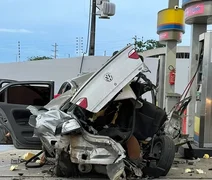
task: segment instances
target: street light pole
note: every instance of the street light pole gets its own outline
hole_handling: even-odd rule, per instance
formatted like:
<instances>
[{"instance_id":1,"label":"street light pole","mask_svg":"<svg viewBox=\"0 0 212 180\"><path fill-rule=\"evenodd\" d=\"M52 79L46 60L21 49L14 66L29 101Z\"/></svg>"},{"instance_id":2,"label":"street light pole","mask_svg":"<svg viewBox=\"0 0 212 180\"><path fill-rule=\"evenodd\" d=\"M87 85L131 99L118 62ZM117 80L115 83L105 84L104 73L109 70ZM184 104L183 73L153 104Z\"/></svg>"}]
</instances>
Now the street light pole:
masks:
<instances>
[{"instance_id":1,"label":"street light pole","mask_svg":"<svg viewBox=\"0 0 212 180\"><path fill-rule=\"evenodd\" d=\"M92 5L92 11L91 20L91 24L90 39L89 54L89 56L94 56L95 52L95 42L96 26L96 0L93 0Z\"/></svg>"}]
</instances>

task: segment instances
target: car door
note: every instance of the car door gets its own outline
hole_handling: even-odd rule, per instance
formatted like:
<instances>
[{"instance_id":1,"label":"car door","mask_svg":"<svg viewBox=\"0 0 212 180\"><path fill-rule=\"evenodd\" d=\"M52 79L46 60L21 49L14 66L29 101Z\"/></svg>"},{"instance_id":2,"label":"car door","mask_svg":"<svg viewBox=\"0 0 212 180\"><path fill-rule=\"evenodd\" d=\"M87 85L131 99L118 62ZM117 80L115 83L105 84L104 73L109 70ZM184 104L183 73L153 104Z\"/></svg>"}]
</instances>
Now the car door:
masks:
<instances>
[{"instance_id":1,"label":"car door","mask_svg":"<svg viewBox=\"0 0 212 180\"><path fill-rule=\"evenodd\" d=\"M13 82L18 82L16 80L6 79L0 79L0 88L1 88L6 85Z\"/></svg>"},{"instance_id":2,"label":"car door","mask_svg":"<svg viewBox=\"0 0 212 180\"><path fill-rule=\"evenodd\" d=\"M39 138L33 136L34 132L34 128L29 125L28 121L31 114L27 107L31 105L38 107L42 107L48 103L54 96L54 81L18 81L16 82L12 82L6 85L0 89L0 123L7 129L11 136L13 141L14 146L18 149L41 149L41 143Z\"/></svg>"}]
</instances>

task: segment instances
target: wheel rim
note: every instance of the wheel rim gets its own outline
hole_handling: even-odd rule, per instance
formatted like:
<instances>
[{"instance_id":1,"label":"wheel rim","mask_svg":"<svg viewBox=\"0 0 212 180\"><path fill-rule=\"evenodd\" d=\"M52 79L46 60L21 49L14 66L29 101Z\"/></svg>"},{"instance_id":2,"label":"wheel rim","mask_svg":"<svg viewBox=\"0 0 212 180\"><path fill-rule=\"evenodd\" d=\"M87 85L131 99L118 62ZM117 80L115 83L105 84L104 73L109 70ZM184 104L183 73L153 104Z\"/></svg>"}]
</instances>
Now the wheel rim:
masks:
<instances>
[{"instance_id":1,"label":"wheel rim","mask_svg":"<svg viewBox=\"0 0 212 180\"><path fill-rule=\"evenodd\" d=\"M154 158L158 161L160 158L162 151L162 143L161 142L157 142L157 144L156 142L153 148L153 154Z\"/></svg>"}]
</instances>

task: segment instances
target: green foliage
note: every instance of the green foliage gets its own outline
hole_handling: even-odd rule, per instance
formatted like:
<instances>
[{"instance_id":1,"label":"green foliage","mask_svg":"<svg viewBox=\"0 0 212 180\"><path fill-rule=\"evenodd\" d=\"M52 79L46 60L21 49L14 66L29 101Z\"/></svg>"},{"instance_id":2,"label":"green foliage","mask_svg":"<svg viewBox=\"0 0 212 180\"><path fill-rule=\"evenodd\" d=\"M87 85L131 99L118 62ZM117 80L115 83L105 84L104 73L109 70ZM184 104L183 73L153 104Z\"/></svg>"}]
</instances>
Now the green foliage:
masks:
<instances>
[{"instance_id":1,"label":"green foliage","mask_svg":"<svg viewBox=\"0 0 212 180\"><path fill-rule=\"evenodd\" d=\"M163 47L165 47L165 45L160 44L159 41L154 40L152 39L144 41L142 38L142 41L137 41L136 39L135 44L136 50L139 52L141 52L152 49Z\"/></svg>"},{"instance_id":2,"label":"green foliage","mask_svg":"<svg viewBox=\"0 0 212 180\"><path fill-rule=\"evenodd\" d=\"M48 60L53 59L51 57L43 56L34 56L29 58L28 57L28 61L33 61L44 60Z\"/></svg>"}]
</instances>

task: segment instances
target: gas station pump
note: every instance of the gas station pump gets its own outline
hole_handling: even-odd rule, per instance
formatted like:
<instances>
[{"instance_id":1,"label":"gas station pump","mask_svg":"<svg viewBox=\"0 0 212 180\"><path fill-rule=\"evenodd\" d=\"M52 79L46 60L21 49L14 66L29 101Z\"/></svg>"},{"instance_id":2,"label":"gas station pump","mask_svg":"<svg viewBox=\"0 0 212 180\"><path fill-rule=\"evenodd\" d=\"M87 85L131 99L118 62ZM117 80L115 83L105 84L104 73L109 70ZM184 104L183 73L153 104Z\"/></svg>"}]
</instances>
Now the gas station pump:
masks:
<instances>
[{"instance_id":1,"label":"gas station pump","mask_svg":"<svg viewBox=\"0 0 212 180\"><path fill-rule=\"evenodd\" d=\"M179 0L169 0L168 8L158 12L158 17L157 32L159 35L159 41L166 44L165 56L159 56L163 63L163 68L160 69L160 76L164 76L159 84L159 93L163 98L159 97L158 99L160 107L164 107L168 113L172 107L184 97L192 97L186 109L186 116L183 121L182 126L182 135L187 137L187 141L192 143L192 148L190 144L180 146L179 152L185 156L189 155L191 158L191 150L194 150L195 157L203 157L204 153L208 153L212 157L212 81L212 32L207 32L207 26L212 24L212 0L182 0L182 10L179 6ZM182 35L184 32L184 24L190 25L191 27L190 62L189 69L189 83L185 90L186 91L185 95L178 96L175 92L175 74L176 62L176 44L181 42ZM162 71L166 71L163 74Z\"/></svg>"},{"instance_id":2,"label":"gas station pump","mask_svg":"<svg viewBox=\"0 0 212 180\"><path fill-rule=\"evenodd\" d=\"M194 133L194 141L198 147L199 148L212 148L212 129L211 131L212 125L212 32L208 32L201 34L199 37L199 47L200 49L198 69L197 76L197 90L195 106L195 112Z\"/></svg>"},{"instance_id":3,"label":"gas station pump","mask_svg":"<svg viewBox=\"0 0 212 180\"><path fill-rule=\"evenodd\" d=\"M195 108L194 115L195 113L194 123L194 127L193 131L194 135L192 149L196 157L202 157L206 153L212 156L212 99L212 32L206 32L199 35L199 43L198 47L199 51L198 58L195 59L198 61L196 71L194 74L195 79L194 84L196 91L195 96L192 96L195 102ZM187 148L188 147L182 146L179 152L186 157L191 157L190 155L191 151L191 147Z\"/></svg>"}]
</instances>

